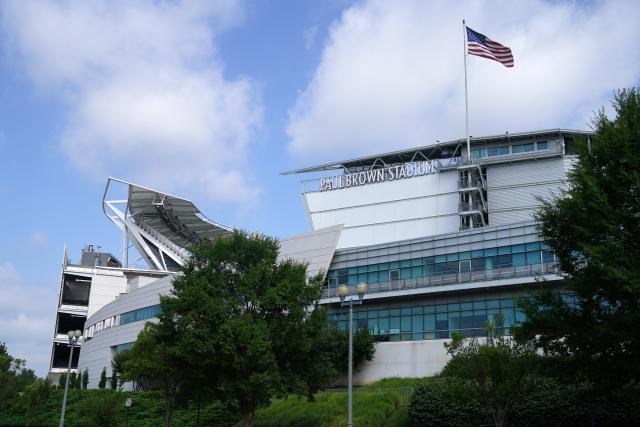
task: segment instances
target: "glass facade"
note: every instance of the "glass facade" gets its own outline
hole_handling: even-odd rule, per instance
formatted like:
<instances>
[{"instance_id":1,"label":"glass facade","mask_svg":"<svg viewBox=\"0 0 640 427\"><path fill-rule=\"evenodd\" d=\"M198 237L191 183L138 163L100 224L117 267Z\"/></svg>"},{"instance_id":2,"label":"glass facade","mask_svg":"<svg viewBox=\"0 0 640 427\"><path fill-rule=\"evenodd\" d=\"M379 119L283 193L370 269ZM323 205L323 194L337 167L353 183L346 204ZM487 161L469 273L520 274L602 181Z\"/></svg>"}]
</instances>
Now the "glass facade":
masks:
<instances>
[{"instance_id":1,"label":"glass facade","mask_svg":"<svg viewBox=\"0 0 640 427\"><path fill-rule=\"evenodd\" d=\"M450 338L453 332L457 332L467 336L481 336L486 335L485 325L489 321L495 325L499 324L498 316L502 314L504 333L509 334L509 328L523 321L525 315L516 307L516 300L512 298L473 301L442 304L427 304L410 307L404 307L380 309L363 309L354 311L353 316L354 328L367 328L377 341L397 341L443 339ZM330 320L334 321L340 330L346 330L348 326L348 310L340 308L329 315Z\"/></svg>"},{"instance_id":2,"label":"glass facade","mask_svg":"<svg viewBox=\"0 0 640 427\"><path fill-rule=\"evenodd\" d=\"M528 152L548 150L548 141L539 141L534 143L534 142L519 144L505 145L496 147L480 148L472 150L472 156L475 158L482 158L524 153Z\"/></svg>"},{"instance_id":3,"label":"glass facade","mask_svg":"<svg viewBox=\"0 0 640 427\"><path fill-rule=\"evenodd\" d=\"M120 325L145 320L156 317L161 312L160 305L151 306L135 310L121 314L120 319Z\"/></svg>"},{"instance_id":4,"label":"glass facade","mask_svg":"<svg viewBox=\"0 0 640 427\"><path fill-rule=\"evenodd\" d=\"M120 353L122 351L127 350L132 348L134 344L134 342L128 342L130 343L126 343L120 344L115 346L115 351L116 353Z\"/></svg>"},{"instance_id":5,"label":"glass facade","mask_svg":"<svg viewBox=\"0 0 640 427\"><path fill-rule=\"evenodd\" d=\"M327 275L328 285L330 289L343 284L354 285L361 282L370 283L378 283L398 280L428 277L446 274L474 272L499 268L517 267L531 265L537 265L554 262L554 255L549 249L548 245L543 242L530 243L513 245L462 252L384 263L372 264L356 267L329 270Z\"/></svg>"}]
</instances>

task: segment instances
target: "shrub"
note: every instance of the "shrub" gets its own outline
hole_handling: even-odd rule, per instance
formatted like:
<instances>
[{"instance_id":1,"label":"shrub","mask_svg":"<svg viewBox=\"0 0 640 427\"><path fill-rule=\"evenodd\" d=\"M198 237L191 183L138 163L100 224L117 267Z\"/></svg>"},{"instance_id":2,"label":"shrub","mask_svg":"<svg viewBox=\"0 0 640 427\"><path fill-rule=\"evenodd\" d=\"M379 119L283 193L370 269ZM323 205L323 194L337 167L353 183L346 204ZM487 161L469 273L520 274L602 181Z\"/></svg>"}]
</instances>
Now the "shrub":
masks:
<instances>
[{"instance_id":1,"label":"shrub","mask_svg":"<svg viewBox=\"0 0 640 427\"><path fill-rule=\"evenodd\" d=\"M437 377L419 387L415 390L409 406L409 415L414 426L441 426L445 427L472 426L488 426L493 424L487 411L482 409L474 389L468 381L455 377L449 378Z\"/></svg>"}]
</instances>

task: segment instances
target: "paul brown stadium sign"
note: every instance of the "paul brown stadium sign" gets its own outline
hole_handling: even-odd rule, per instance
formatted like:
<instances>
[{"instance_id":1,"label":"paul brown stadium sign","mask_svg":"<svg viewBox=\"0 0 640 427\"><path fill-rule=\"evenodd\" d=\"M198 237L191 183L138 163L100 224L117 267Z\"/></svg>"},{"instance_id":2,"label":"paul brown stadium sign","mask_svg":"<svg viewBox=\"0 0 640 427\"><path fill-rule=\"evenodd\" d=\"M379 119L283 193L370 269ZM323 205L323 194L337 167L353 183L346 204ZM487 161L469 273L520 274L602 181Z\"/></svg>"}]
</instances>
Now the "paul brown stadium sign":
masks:
<instances>
[{"instance_id":1,"label":"paul brown stadium sign","mask_svg":"<svg viewBox=\"0 0 640 427\"><path fill-rule=\"evenodd\" d=\"M433 174L440 171L441 163L439 160L422 161L406 163L399 165L383 168L346 174L330 177L320 179L320 191L325 191L334 190L390 181Z\"/></svg>"}]
</instances>

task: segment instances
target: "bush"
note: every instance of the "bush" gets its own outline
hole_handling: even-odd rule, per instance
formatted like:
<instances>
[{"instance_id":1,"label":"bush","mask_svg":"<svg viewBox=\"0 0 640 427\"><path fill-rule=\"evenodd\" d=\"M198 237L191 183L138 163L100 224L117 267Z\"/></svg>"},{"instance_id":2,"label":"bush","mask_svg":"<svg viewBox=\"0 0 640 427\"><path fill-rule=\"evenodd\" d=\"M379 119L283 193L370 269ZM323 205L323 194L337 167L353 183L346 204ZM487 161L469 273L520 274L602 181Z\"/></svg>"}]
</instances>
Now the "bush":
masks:
<instances>
[{"instance_id":1,"label":"bush","mask_svg":"<svg viewBox=\"0 0 640 427\"><path fill-rule=\"evenodd\" d=\"M482 409L474 389L467 380L454 377L450 378L437 377L419 387L415 390L409 406L409 415L414 426L441 426L445 427L480 426L488 426L493 424L487 411Z\"/></svg>"},{"instance_id":2,"label":"bush","mask_svg":"<svg viewBox=\"0 0 640 427\"><path fill-rule=\"evenodd\" d=\"M564 385L551 378L534 377L529 379L527 396L514 404L509 421L509 426L522 427L531 426L560 427L589 425L608 426L629 426L640 425L640 412L636 401L632 400L637 394L637 389L608 397L594 395L592 387L587 383ZM466 380L454 377L438 377L420 387L415 391L409 407L409 415L414 426L489 426L494 424L490 414L486 408L482 408L473 388Z\"/></svg>"},{"instance_id":3,"label":"bush","mask_svg":"<svg viewBox=\"0 0 640 427\"><path fill-rule=\"evenodd\" d=\"M326 392L317 394L315 402L309 402L302 398L292 397L275 401L272 405L257 412L255 427L278 427L282 426L295 427L323 427L344 426L347 418L347 392ZM393 392L375 392L355 391L353 398L353 424L359 426L367 426L371 427L385 425L385 420L389 419L400 407L401 401L400 394Z\"/></svg>"}]
</instances>

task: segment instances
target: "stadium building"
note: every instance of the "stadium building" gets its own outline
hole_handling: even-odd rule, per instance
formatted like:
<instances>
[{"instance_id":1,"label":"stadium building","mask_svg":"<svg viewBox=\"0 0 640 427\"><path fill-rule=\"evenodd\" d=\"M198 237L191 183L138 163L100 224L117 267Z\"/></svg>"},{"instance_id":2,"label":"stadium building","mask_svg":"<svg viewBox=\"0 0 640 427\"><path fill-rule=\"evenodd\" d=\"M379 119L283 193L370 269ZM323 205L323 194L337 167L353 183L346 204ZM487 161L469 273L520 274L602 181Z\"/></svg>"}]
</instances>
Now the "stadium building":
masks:
<instances>
[{"instance_id":1,"label":"stadium building","mask_svg":"<svg viewBox=\"0 0 640 427\"><path fill-rule=\"evenodd\" d=\"M302 197L311 232L281 240L280 257L308 262L311 273L322 271L327 281L320 303L331 306L330 318L346 330L347 315L335 291L343 284L353 287L362 281L370 285L363 304L353 310L356 327L368 328L377 339L375 359L366 363L356 375L356 382L365 383L392 376L426 376L438 372L448 360L442 343L454 332L482 336L485 323L502 314L506 328L519 322L524 317L515 305L518 297L533 292L538 279L560 282L554 255L539 237L533 215L542 200L552 198L564 189L566 174L575 158L574 140L591 138L589 132L554 129L543 131L472 138L470 159L466 151L464 139L284 172L315 177L302 180ZM135 184L109 178L103 199L104 214L124 233L122 263L112 255L86 248L78 265L64 260L56 328L53 341L51 372L53 376L67 366L66 330L83 329L79 359L73 362L74 369L89 370L91 387L96 387L103 367L111 375L111 358L121 350L130 347L146 321L153 319L159 311L159 295L170 293L172 277L189 255L185 248L193 242L225 236L232 229L208 220L192 202ZM146 262L149 268L129 268L128 253L132 246ZM111 197L116 186L125 197Z\"/></svg>"}]
</instances>

